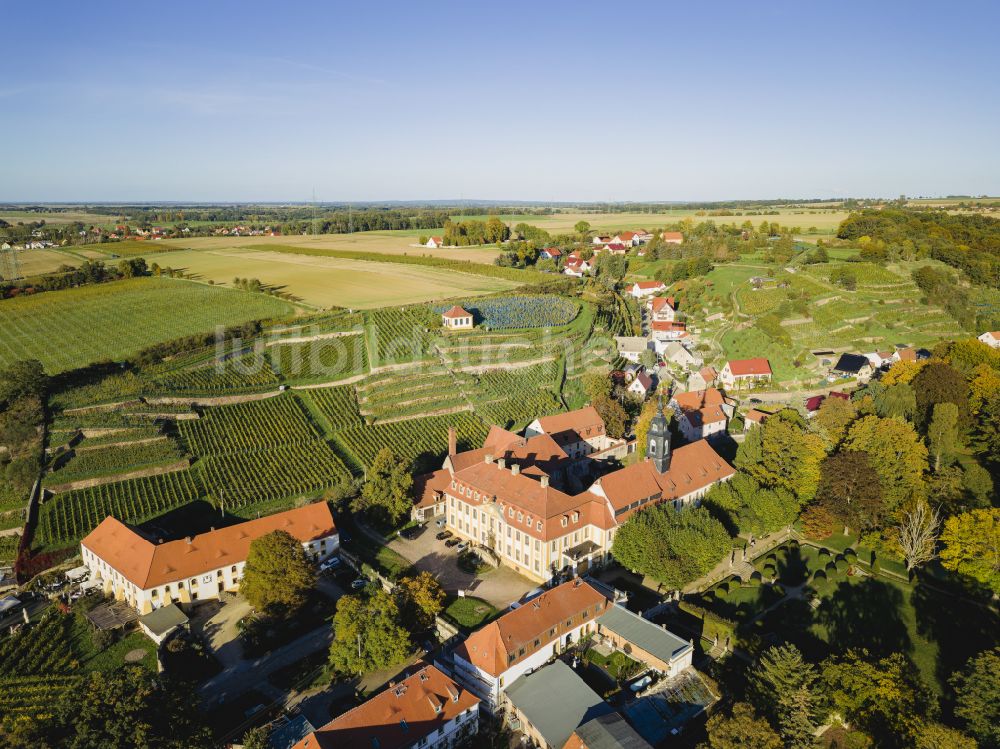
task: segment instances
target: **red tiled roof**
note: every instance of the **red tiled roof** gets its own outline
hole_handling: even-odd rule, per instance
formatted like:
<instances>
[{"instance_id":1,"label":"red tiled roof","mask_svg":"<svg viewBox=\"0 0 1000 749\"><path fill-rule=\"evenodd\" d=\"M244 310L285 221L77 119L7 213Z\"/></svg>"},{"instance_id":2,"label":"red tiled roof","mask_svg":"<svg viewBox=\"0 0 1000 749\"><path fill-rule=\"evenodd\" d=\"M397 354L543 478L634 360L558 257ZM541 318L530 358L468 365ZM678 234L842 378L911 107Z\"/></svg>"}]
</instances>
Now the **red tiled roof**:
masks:
<instances>
[{"instance_id":1,"label":"red tiled roof","mask_svg":"<svg viewBox=\"0 0 1000 749\"><path fill-rule=\"evenodd\" d=\"M463 688L432 665L426 665L412 675L311 733L294 745L293 749L347 749L351 747L378 747L382 749L399 749L416 745L421 738L429 736L462 713L480 702L479 698Z\"/></svg>"},{"instance_id":2,"label":"red tiled roof","mask_svg":"<svg viewBox=\"0 0 1000 749\"><path fill-rule=\"evenodd\" d=\"M818 410L825 399L826 396L822 395L817 395L811 397L806 400L805 407L807 411L812 412Z\"/></svg>"},{"instance_id":3,"label":"red tiled roof","mask_svg":"<svg viewBox=\"0 0 1000 749\"><path fill-rule=\"evenodd\" d=\"M674 297L670 296L671 297L654 297L651 301L651 309L653 313L659 312L664 306L668 306L672 309L676 310L677 306L676 306Z\"/></svg>"},{"instance_id":4,"label":"red tiled roof","mask_svg":"<svg viewBox=\"0 0 1000 749\"><path fill-rule=\"evenodd\" d=\"M486 672L496 677L550 643L565 632L575 628L585 621L592 620L604 611L609 599L590 584L581 580L573 580L558 586L474 632L457 648L456 654ZM557 633L549 635L554 627ZM524 655L519 653L524 647ZM572 623L567 627L568 619Z\"/></svg>"},{"instance_id":5,"label":"red tiled roof","mask_svg":"<svg viewBox=\"0 0 1000 749\"><path fill-rule=\"evenodd\" d=\"M80 543L141 589L147 589L246 561L251 541L273 531L284 530L303 543L331 536L337 532L329 507L324 501L197 535L191 538L155 544L112 516L106 518Z\"/></svg>"},{"instance_id":6,"label":"red tiled roof","mask_svg":"<svg viewBox=\"0 0 1000 749\"><path fill-rule=\"evenodd\" d=\"M678 321L661 321L653 320L651 323L652 330L669 332L676 331L686 331L686 323Z\"/></svg>"},{"instance_id":7,"label":"red tiled roof","mask_svg":"<svg viewBox=\"0 0 1000 749\"><path fill-rule=\"evenodd\" d=\"M670 467L666 473L660 474L650 460L636 463L604 476L594 485L599 487L615 510L617 523L624 522L636 509L625 509L636 502L648 500L650 505L660 500L672 500L700 490L715 482L731 477L736 472L711 446L706 440L699 440L673 450Z\"/></svg>"},{"instance_id":8,"label":"red tiled roof","mask_svg":"<svg viewBox=\"0 0 1000 749\"><path fill-rule=\"evenodd\" d=\"M745 416L745 420L754 422L755 423L761 423L768 418L772 414L755 409L751 409Z\"/></svg>"},{"instance_id":9,"label":"red tiled roof","mask_svg":"<svg viewBox=\"0 0 1000 749\"><path fill-rule=\"evenodd\" d=\"M575 432L582 437L595 436L599 434L604 434L604 421L593 406L587 406L576 410L542 417L537 420L544 433L552 435L568 432Z\"/></svg>"},{"instance_id":10,"label":"red tiled roof","mask_svg":"<svg viewBox=\"0 0 1000 749\"><path fill-rule=\"evenodd\" d=\"M720 406L726 401L721 391L715 388L707 388L709 389L677 393L671 399L683 410L696 410L708 406Z\"/></svg>"},{"instance_id":11,"label":"red tiled roof","mask_svg":"<svg viewBox=\"0 0 1000 749\"><path fill-rule=\"evenodd\" d=\"M443 312L443 317L448 318L452 318L467 317L471 316L471 313L461 307L456 305L444 313Z\"/></svg>"},{"instance_id":12,"label":"red tiled roof","mask_svg":"<svg viewBox=\"0 0 1000 749\"><path fill-rule=\"evenodd\" d=\"M665 284L661 281L657 281L640 281L634 283L634 287L645 290L652 289L656 289L665 288Z\"/></svg>"},{"instance_id":13,"label":"red tiled roof","mask_svg":"<svg viewBox=\"0 0 1000 749\"><path fill-rule=\"evenodd\" d=\"M713 382L718 376L718 374L714 368L710 366L701 368L699 371L699 373L706 383Z\"/></svg>"},{"instance_id":14,"label":"red tiled roof","mask_svg":"<svg viewBox=\"0 0 1000 749\"><path fill-rule=\"evenodd\" d=\"M661 237L663 240L674 239L678 239L683 240L683 235L681 232L671 231L666 231L661 233Z\"/></svg>"},{"instance_id":15,"label":"red tiled roof","mask_svg":"<svg viewBox=\"0 0 1000 749\"><path fill-rule=\"evenodd\" d=\"M756 358L741 360L731 360L728 362L730 371L734 376L759 375L770 375L772 372L767 358Z\"/></svg>"}]
</instances>

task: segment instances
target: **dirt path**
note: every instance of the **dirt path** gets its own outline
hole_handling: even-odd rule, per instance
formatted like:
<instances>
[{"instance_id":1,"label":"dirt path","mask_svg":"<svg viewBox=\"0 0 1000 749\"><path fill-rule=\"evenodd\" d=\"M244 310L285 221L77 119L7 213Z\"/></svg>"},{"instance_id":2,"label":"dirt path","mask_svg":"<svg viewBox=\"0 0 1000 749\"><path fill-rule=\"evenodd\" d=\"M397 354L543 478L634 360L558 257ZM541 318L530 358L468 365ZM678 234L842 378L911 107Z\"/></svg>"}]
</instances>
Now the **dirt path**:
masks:
<instances>
[{"instance_id":1,"label":"dirt path","mask_svg":"<svg viewBox=\"0 0 1000 749\"><path fill-rule=\"evenodd\" d=\"M74 448L74 453L90 452L106 448L121 447L159 442L168 440L167 435L158 435L158 436L129 441L106 443L90 446L83 446Z\"/></svg>"},{"instance_id":2,"label":"dirt path","mask_svg":"<svg viewBox=\"0 0 1000 749\"><path fill-rule=\"evenodd\" d=\"M335 332L305 336L284 338L277 340L268 341L264 347L270 347L280 345L310 342L314 341L362 335L364 331L351 331Z\"/></svg>"},{"instance_id":3,"label":"dirt path","mask_svg":"<svg viewBox=\"0 0 1000 749\"><path fill-rule=\"evenodd\" d=\"M80 480L57 485L45 486L44 490L55 494L80 489L85 489L126 480L167 474L187 469L191 465L187 459L165 466L158 466L125 473Z\"/></svg>"},{"instance_id":4,"label":"dirt path","mask_svg":"<svg viewBox=\"0 0 1000 749\"><path fill-rule=\"evenodd\" d=\"M400 422L410 420L443 415L468 411L473 411L473 406L468 405L459 406L416 414L385 419L377 420L373 423L376 425L382 425Z\"/></svg>"},{"instance_id":5,"label":"dirt path","mask_svg":"<svg viewBox=\"0 0 1000 749\"><path fill-rule=\"evenodd\" d=\"M166 396L146 399L149 404L175 405L212 406L229 405L264 400L279 395L282 391L276 390L259 393L225 396L201 397L186 397Z\"/></svg>"},{"instance_id":6,"label":"dirt path","mask_svg":"<svg viewBox=\"0 0 1000 749\"><path fill-rule=\"evenodd\" d=\"M549 356L536 359L516 362L491 364L492 365L477 365L455 368L455 371L464 372L474 374L481 374L487 371L500 369L505 370L512 370L524 368L556 360L555 357Z\"/></svg>"}]
</instances>

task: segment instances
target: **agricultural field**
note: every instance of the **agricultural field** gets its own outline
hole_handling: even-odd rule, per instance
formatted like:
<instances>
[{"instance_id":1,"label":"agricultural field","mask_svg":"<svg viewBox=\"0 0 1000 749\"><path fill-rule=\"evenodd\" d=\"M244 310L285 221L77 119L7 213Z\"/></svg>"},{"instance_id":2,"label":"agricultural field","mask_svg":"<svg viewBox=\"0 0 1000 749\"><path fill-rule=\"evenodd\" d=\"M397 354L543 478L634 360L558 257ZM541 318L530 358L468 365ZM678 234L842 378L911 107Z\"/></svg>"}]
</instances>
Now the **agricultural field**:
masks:
<instances>
[{"instance_id":1,"label":"agricultural field","mask_svg":"<svg viewBox=\"0 0 1000 749\"><path fill-rule=\"evenodd\" d=\"M165 278L139 278L0 301L0 367L24 358L37 358L51 375L99 361L124 359L154 344L192 334L210 332L218 326L232 326L253 320L287 317L295 311L291 305L272 297Z\"/></svg>"},{"instance_id":2,"label":"agricultural field","mask_svg":"<svg viewBox=\"0 0 1000 749\"><path fill-rule=\"evenodd\" d=\"M13 251L22 277L27 278L43 274L52 273L64 265L75 266L83 262L83 258L62 250L51 248L47 249L19 250ZM0 267L3 267L3 261L0 259Z\"/></svg>"},{"instance_id":3,"label":"agricultural field","mask_svg":"<svg viewBox=\"0 0 1000 749\"><path fill-rule=\"evenodd\" d=\"M24 224L43 221L47 224L65 224L80 222L88 226L92 225L99 226L113 226L117 221L117 217L106 214L90 213L83 209L77 209L62 211L53 210L39 211L29 211L0 208L0 219L12 224L24 223Z\"/></svg>"},{"instance_id":4,"label":"agricultural field","mask_svg":"<svg viewBox=\"0 0 1000 749\"><path fill-rule=\"evenodd\" d=\"M317 420L329 434L353 427L357 427L363 424L354 387L347 385L328 388L319 388L301 391L298 395L307 406L311 406L318 415Z\"/></svg>"},{"instance_id":5,"label":"agricultural field","mask_svg":"<svg viewBox=\"0 0 1000 749\"><path fill-rule=\"evenodd\" d=\"M308 414L294 396L287 394L276 397L207 409L202 419L178 422L178 427L182 441L192 453L199 456L220 455L248 452L268 448L308 444L321 436L308 419Z\"/></svg>"},{"instance_id":6,"label":"agricultural field","mask_svg":"<svg viewBox=\"0 0 1000 749\"><path fill-rule=\"evenodd\" d=\"M287 293L303 303L316 308L340 307L358 309L431 301L464 294L479 295L513 288L518 284L506 280L469 274L460 274L435 268L285 252L267 251L267 245L254 245L265 249L234 248L229 249L163 252L147 257L147 261L180 270L198 280L211 281L218 285L230 285L235 277L259 279L265 287Z\"/></svg>"}]
</instances>

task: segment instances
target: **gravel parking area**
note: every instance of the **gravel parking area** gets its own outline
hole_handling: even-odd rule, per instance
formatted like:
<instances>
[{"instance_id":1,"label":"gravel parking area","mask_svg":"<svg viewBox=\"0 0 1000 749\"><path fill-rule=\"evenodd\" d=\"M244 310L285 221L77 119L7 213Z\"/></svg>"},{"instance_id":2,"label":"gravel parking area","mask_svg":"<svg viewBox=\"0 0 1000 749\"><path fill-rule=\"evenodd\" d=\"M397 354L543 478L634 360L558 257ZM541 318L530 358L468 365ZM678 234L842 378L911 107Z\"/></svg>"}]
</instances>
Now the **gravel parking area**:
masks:
<instances>
[{"instance_id":1,"label":"gravel parking area","mask_svg":"<svg viewBox=\"0 0 1000 749\"><path fill-rule=\"evenodd\" d=\"M418 570L432 572L447 592L454 593L461 589L474 596L482 599L502 610L521 598L527 592L539 585L504 566L488 571L478 576L461 570L457 564L458 552L454 547L447 548L444 541L436 540L436 534L441 530L435 527L433 521L429 521L413 539L394 538L388 546L413 563Z\"/></svg>"}]
</instances>

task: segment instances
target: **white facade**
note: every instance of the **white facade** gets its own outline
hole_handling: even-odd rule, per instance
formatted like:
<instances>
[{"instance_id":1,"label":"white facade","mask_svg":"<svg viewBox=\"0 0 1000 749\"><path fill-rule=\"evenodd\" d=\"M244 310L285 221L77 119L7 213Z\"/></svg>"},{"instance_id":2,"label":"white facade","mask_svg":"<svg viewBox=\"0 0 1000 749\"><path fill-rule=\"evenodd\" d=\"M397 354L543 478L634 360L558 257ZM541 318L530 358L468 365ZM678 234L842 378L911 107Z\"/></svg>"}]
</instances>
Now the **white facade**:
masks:
<instances>
[{"instance_id":1,"label":"white facade","mask_svg":"<svg viewBox=\"0 0 1000 749\"><path fill-rule=\"evenodd\" d=\"M454 677L471 692L480 698L488 710L494 712L500 707L500 696L506 687L514 683L518 678L543 666L566 647L596 630L595 620L589 620L543 644L534 652L496 677L464 659L456 651L454 658L456 672Z\"/></svg>"},{"instance_id":2,"label":"white facade","mask_svg":"<svg viewBox=\"0 0 1000 749\"><path fill-rule=\"evenodd\" d=\"M238 589L245 565L245 560L219 568L206 571L190 577L179 578L144 589L127 579L119 572L85 546L81 546L83 564L91 571L91 579L103 581L103 593L125 601L142 613L147 613L171 602L188 603L199 600L218 599L222 592L232 592ZM339 548L339 534L335 533L330 536L302 544L308 557L316 562L320 562L337 552Z\"/></svg>"},{"instance_id":3,"label":"white facade","mask_svg":"<svg viewBox=\"0 0 1000 749\"><path fill-rule=\"evenodd\" d=\"M996 332L986 332L978 336L978 340L995 349L1000 348L1000 331Z\"/></svg>"}]
</instances>

